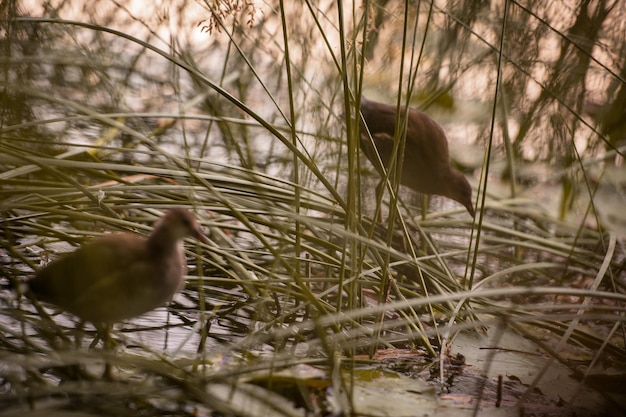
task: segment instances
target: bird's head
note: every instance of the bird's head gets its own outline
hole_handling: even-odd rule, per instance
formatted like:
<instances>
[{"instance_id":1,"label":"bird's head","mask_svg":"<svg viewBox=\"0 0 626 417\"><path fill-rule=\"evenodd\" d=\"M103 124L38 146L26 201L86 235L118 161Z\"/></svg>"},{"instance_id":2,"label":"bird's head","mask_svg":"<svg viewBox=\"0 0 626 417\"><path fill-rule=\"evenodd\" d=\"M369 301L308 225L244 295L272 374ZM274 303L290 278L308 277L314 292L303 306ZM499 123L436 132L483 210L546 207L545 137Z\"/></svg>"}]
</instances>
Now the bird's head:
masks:
<instances>
[{"instance_id":1,"label":"bird's head","mask_svg":"<svg viewBox=\"0 0 626 417\"><path fill-rule=\"evenodd\" d=\"M472 199L472 189L467 179L460 173L454 171L451 180L447 182L448 186L445 191L447 191L443 195L458 202L464 206L473 218L475 215L475 211Z\"/></svg>"}]
</instances>

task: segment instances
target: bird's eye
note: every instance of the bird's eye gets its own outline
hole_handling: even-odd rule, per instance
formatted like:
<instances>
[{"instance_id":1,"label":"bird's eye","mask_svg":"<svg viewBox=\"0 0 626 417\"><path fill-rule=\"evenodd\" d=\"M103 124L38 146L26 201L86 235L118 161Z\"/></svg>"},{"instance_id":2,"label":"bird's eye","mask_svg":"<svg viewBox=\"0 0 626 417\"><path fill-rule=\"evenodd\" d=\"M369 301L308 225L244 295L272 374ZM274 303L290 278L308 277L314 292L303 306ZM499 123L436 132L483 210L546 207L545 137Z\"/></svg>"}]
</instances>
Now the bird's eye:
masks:
<instances>
[{"instance_id":1,"label":"bird's eye","mask_svg":"<svg viewBox=\"0 0 626 417\"><path fill-rule=\"evenodd\" d=\"M194 228L193 227L193 223L192 219L188 216L184 215L186 216L182 216L182 224L186 227L190 229Z\"/></svg>"}]
</instances>

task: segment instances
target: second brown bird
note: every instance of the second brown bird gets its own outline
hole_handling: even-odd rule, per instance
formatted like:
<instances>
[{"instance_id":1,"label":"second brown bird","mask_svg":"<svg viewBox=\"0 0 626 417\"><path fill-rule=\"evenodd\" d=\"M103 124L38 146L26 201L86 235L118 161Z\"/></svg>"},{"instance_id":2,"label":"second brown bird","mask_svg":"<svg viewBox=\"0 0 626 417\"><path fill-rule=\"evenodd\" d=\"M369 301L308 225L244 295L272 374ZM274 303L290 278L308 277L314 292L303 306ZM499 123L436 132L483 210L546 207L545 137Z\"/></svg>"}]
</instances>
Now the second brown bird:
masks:
<instances>
[{"instance_id":1,"label":"second brown bird","mask_svg":"<svg viewBox=\"0 0 626 417\"><path fill-rule=\"evenodd\" d=\"M472 201L472 189L466 178L459 172L453 169L450 164L448 144L447 139L441 127L425 113L409 108L406 130L406 141L400 183L407 186L420 193L440 195L456 201L463 205L472 217L475 213ZM372 163L380 171L376 149L386 170L389 168L393 153L396 116L396 106L389 105L369 100L363 97L361 101L361 110L366 126L361 123L360 138L361 149ZM376 188L379 198L382 191L382 180ZM400 111L406 113L406 108L401 106Z\"/></svg>"}]
</instances>

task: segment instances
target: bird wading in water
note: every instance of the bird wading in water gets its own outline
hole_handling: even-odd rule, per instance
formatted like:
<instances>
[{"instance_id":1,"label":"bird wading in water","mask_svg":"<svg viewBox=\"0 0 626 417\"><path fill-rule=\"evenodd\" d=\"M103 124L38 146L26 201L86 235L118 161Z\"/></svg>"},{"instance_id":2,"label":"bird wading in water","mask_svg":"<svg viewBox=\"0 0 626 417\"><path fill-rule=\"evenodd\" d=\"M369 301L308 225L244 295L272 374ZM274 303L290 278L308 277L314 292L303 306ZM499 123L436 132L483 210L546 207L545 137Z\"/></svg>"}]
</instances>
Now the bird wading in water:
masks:
<instances>
[{"instance_id":1,"label":"bird wading in water","mask_svg":"<svg viewBox=\"0 0 626 417\"><path fill-rule=\"evenodd\" d=\"M475 213L472 201L472 189L467 179L459 172L453 169L450 164L448 142L442 128L431 118L423 112L409 108L407 117L406 136L400 181L399 182L420 193L440 195L451 199L463 205L473 218ZM369 100L362 96L360 109L365 123L360 122L360 146L365 155L383 176L378 157L377 150L386 171L390 167L393 154L397 107ZM383 190L383 180L375 187L379 200ZM401 116L398 120L403 120L407 110L404 106L400 108Z\"/></svg>"},{"instance_id":2,"label":"bird wading in water","mask_svg":"<svg viewBox=\"0 0 626 417\"><path fill-rule=\"evenodd\" d=\"M195 218L186 209L176 208L170 210L158 221L148 238L128 233L112 234L91 241L77 250L54 261L36 273L35 277L25 282L27 290L39 300L53 304L85 321L108 325L141 315L165 304L184 286L187 267L181 240L190 235L203 242L208 242Z\"/></svg>"}]
</instances>

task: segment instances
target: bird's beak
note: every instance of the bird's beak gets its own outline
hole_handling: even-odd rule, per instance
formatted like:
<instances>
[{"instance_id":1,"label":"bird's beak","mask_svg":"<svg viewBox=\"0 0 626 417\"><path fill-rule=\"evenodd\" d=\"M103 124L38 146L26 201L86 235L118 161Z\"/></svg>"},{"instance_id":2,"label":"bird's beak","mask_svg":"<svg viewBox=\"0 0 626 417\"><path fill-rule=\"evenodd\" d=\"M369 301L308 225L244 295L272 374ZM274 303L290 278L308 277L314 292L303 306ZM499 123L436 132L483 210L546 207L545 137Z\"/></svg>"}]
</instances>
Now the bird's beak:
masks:
<instances>
[{"instance_id":1,"label":"bird's beak","mask_svg":"<svg viewBox=\"0 0 626 417\"><path fill-rule=\"evenodd\" d=\"M475 210L472 204L468 204L466 207L469 213L472 217L473 219L475 216Z\"/></svg>"}]
</instances>

